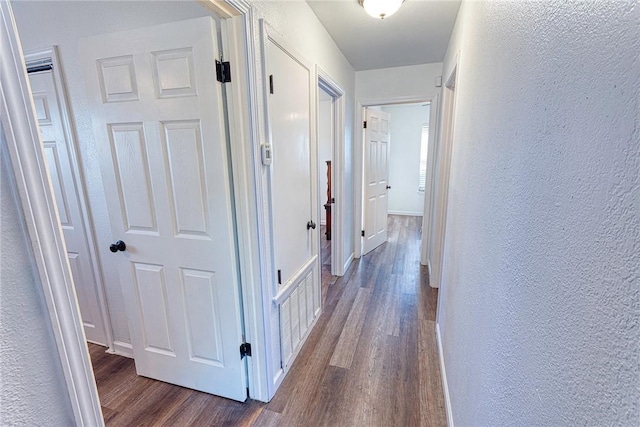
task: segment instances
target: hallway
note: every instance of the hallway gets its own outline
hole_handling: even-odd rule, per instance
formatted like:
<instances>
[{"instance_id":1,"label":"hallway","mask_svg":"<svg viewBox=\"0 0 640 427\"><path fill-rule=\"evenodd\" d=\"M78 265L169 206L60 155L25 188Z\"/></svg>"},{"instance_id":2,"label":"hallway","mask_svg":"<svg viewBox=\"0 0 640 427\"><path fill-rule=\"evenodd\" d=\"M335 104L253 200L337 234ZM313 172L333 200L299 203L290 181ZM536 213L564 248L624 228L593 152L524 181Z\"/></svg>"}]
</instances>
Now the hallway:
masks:
<instances>
[{"instance_id":1,"label":"hallway","mask_svg":"<svg viewBox=\"0 0 640 427\"><path fill-rule=\"evenodd\" d=\"M112 426L137 425L217 425L296 426L440 426L446 423L435 333L437 290L428 286L426 268L419 265L421 217L389 216L389 241L351 265L347 274L328 287L322 314L287 377L271 402L267 404L251 401L243 404L141 377L136 377L133 360L106 354L97 346L89 345L106 424Z\"/></svg>"}]
</instances>

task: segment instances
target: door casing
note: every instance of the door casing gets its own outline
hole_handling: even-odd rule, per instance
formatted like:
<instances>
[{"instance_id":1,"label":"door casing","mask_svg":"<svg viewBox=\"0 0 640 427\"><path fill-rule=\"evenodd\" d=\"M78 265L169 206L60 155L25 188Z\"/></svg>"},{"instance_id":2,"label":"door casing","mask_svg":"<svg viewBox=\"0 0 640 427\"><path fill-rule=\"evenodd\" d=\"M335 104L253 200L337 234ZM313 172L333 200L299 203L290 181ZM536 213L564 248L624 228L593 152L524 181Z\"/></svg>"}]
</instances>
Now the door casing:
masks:
<instances>
[{"instance_id":1,"label":"door casing","mask_svg":"<svg viewBox=\"0 0 640 427\"><path fill-rule=\"evenodd\" d=\"M333 98L333 113L331 119L333 123L332 148L332 196L336 201L332 207L331 270L331 275L343 276L352 259L344 260L344 217L346 200L344 200L344 145L345 131L344 127L345 117L345 105L344 92L338 84L323 70L316 65L317 85L317 91L321 88ZM324 171L318 171L319 175Z\"/></svg>"}]
</instances>

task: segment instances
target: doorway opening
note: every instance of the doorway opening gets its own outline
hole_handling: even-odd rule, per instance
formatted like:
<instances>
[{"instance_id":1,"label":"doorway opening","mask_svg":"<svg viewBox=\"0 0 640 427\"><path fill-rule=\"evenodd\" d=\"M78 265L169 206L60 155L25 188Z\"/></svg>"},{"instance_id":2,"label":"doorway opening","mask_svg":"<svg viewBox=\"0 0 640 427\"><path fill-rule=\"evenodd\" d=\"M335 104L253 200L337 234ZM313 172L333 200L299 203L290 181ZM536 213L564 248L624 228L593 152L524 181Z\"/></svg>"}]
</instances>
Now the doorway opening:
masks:
<instances>
[{"instance_id":1,"label":"doorway opening","mask_svg":"<svg viewBox=\"0 0 640 427\"><path fill-rule=\"evenodd\" d=\"M387 241L387 231L389 215L411 217L417 217L422 224L421 237L422 243L426 241L428 218L430 211L430 177L433 147L435 140L430 124L436 122L437 98L405 102L396 102L392 101L375 103L363 106L362 173L361 214L360 219L362 227L360 250L363 255L375 249Z\"/></svg>"},{"instance_id":2,"label":"doorway opening","mask_svg":"<svg viewBox=\"0 0 640 427\"><path fill-rule=\"evenodd\" d=\"M344 201L342 197L344 134L344 92L327 73L318 68L317 125L318 140L317 149L318 191L321 223L320 246L322 295L323 303L326 296L328 288L335 283L339 276L343 275L348 264L342 257L344 240L342 232L343 226Z\"/></svg>"},{"instance_id":3,"label":"doorway opening","mask_svg":"<svg viewBox=\"0 0 640 427\"><path fill-rule=\"evenodd\" d=\"M332 275L332 256L335 237L332 241L333 223L333 203L334 198L332 185L333 181L333 152L335 128L334 117L335 99L320 85L318 91L318 173L320 216L320 252L321 270L322 298L323 304L329 287L334 284L339 276Z\"/></svg>"}]
</instances>

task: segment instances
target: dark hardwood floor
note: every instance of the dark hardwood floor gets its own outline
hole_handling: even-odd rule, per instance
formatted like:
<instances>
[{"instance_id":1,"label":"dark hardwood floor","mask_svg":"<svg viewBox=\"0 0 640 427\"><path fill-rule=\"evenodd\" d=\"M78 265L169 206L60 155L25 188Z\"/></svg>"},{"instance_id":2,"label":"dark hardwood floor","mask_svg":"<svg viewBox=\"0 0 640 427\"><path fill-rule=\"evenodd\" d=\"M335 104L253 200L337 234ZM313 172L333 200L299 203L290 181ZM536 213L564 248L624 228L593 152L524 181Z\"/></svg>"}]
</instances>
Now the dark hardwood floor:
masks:
<instances>
[{"instance_id":1,"label":"dark hardwood floor","mask_svg":"<svg viewBox=\"0 0 640 427\"><path fill-rule=\"evenodd\" d=\"M437 290L429 288L426 268L419 266L420 217L389 216L389 241L352 264L346 275L327 285L323 312L287 377L270 403L251 401L240 403L141 377L136 376L133 360L104 353L104 347L89 345L105 421L108 426L246 426L442 426L446 424L435 333Z\"/></svg>"}]
</instances>

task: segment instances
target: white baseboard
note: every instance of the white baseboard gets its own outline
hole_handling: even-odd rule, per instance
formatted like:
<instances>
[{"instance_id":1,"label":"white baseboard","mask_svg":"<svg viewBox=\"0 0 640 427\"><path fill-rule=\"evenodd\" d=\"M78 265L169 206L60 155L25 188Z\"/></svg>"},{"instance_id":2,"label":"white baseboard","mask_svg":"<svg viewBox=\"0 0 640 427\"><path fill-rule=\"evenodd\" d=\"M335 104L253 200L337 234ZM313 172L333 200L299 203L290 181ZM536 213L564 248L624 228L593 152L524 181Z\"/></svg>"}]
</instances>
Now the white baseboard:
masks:
<instances>
[{"instance_id":1,"label":"white baseboard","mask_svg":"<svg viewBox=\"0 0 640 427\"><path fill-rule=\"evenodd\" d=\"M439 324L436 324L436 334L437 344L439 355L440 368L441 374L444 397L445 408L447 420L447 425L450 427L454 427L453 417L452 412L449 391L446 372L443 351L440 331Z\"/></svg>"},{"instance_id":2,"label":"white baseboard","mask_svg":"<svg viewBox=\"0 0 640 427\"><path fill-rule=\"evenodd\" d=\"M418 216L422 217L424 213L420 212L398 211L394 210L388 210L388 214L391 215L413 216Z\"/></svg>"},{"instance_id":3,"label":"white baseboard","mask_svg":"<svg viewBox=\"0 0 640 427\"><path fill-rule=\"evenodd\" d=\"M131 344L119 341L114 341L113 347L107 350L106 353L114 354L130 358L134 358L133 353L132 345Z\"/></svg>"}]
</instances>

